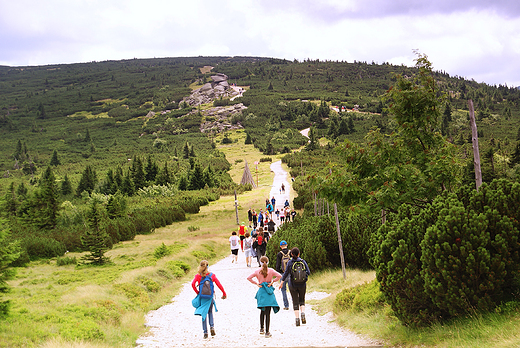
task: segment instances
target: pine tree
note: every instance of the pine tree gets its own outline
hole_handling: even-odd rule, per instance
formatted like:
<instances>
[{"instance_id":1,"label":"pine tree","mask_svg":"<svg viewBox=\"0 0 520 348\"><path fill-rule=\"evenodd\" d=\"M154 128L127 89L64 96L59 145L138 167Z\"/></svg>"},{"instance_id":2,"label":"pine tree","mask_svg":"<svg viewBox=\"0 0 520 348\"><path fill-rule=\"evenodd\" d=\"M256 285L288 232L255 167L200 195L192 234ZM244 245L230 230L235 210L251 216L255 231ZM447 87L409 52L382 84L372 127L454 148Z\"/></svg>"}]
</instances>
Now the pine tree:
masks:
<instances>
[{"instance_id":1,"label":"pine tree","mask_svg":"<svg viewBox=\"0 0 520 348\"><path fill-rule=\"evenodd\" d=\"M215 186L214 179L214 173L210 165L209 164L203 172L203 176L204 188L206 184L209 188L210 188Z\"/></svg>"},{"instance_id":2,"label":"pine tree","mask_svg":"<svg viewBox=\"0 0 520 348\"><path fill-rule=\"evenodd\" d=\"M22 200L27 196L28 190L24 183L22 182L21 182L16 191L16 193L20 200Z\"/></svg>"},{"instance_id":3,"label":"pine tree","mask_svg":"<svg viewBox=\"0 0 520 348\"><path fill-rule=\"evenodd\" d=\"M122 217L125 215L126 207L126 200L119 192L114 195L111 196L108 201L106 206L107 214L110 219L113 219L118 217Z\"/></svg>"},{"instance_id":4,"label":"pine tree","mask_svg":"<svg viewBox=\"0 0 520 348\"><path fill-rule=\"evenodd\" d=\"M67 175L65 175L64 179L61 185L61 194L64 196L66 196L72 193L72 185Z\"/></svg>"},{"instance_id":5,"label":"pine tree","mask_svg":"<svg viewBox=\"0 0 520 348\"><path fill-rule=\"evenodd\" d=\"M9 266L14 261L19 258L21 249L18 242L13 242L14 239L10 236L11 232L7 227L6 221L0 220L0 294L4 294L10 291L10 287L7 282L7 281L14 278L15 274L15 270ZM0 301L0 318L4 317L8 314L10 305L10 300Z\"/></svg>"},{"instance_id":6,"label":"pine tree","mask_svg":"<svg viewBox=\"0 0 520 348\"><path fill-rule=\"evenodd\" d=\"M131 178L130 170L124 177L121 184L120 189L122 193L128 196L133 196L135 193L135 187L133 181Z\"/></svg>"},{"instance_id":7,"label":"pine tree","mask_svg":"<svg viewBox=\"0 0 520 348\"><path fill-rule=\"evenodd\" d=\"M188 159L190 156L190 147L188 143L189 142L186 142L184 147L183 149L184 159Z\"/></svg>"},{"instance_id":8,"label":"pine tree","mask_svg":"<svg viewBox=\"0 0 520 348\"><path fill-rule=\"evenodd\" d=\"M156 177L156 184L159 185L166 185L171 183L172 181L170 172L168 168L167 162L165 162L165 164L163 168L161 169Z\"/></svg>"},{"instance_id":9,"label":"pine tree","mask_svg":"<svg viewBox=\"0 0 520 348\"><path fill-rule=\"evenodd\" d=\"M141 189L142 188L146 186L146 180L142 162L140 158L134 155L134 159L132 165L132 177L131 177L134 184L135 190Z\"/></svg>"},{"instance_id":10,"label":"pine tree","mask_svg":"<svg viewBox=\"0 0 520 348\"><path fill-rule=\"evenodd\" d=\"M90 194L94 190L95 186L97 183L97 177L96 173L92 168L90 165L87 165L81 176L80 181L76 190L76 196L81 197L82 191L86 191Z\"/></svg>"},{"instance_id":11,"label":"pine tree","mask_svg":"<svg viewBox=\"0 0 520 348\"><path fill-rule=\"evenodd\" d=\"M246 137L245 142L246 146L248 144L252 144L252 139L250 134L248 133L246 133Z\"/></svg>"},{"instance_id":12,"label":"pine tree","mask_svg":"<svg viewBox=\"0 0 520 348\"><path fill-rule=\"evenodd\" d=\"M89 129L87 127L86 134L84 140L85 142L90 143L92 142L92 139L90 135Z\"/></svg>"},{"instance_id":13,"label":"pine tree","mask_svg":"<svg viewBox=\"0 0 520 348\"><path fill-rule=\"evenodd\" d=\"M314 127L310 127L309 136L309 141L306 146L306 150L310 151L315 150L319 148L319 144L317 139L316 136L316 132Z\"/></svg>"},{"instance_id":14,"label":"pine tree","mask_svg":"<svg viewBox=\"0 0 520 348\"><path fill-rule=\"evenodd\" d=\"M106 263L110 260L103 254L108 250L109 237L104 227L104 220L100 209L99 204L96 200L92 200L87 216L88 229L84 232L86 233L80 238L84 248L88 250L91 253L85 256L81 259L86 263L101 265Z\"/></svg>"},{"instance_id":15,"label":"pine tree","mask_svg":"<svg viewBox=\"0 0 520 348\"><path fill-rule=\"evenodd\" d=\"M36 191L21 204L18 214L24 222L42 229L51 229L56 226L59 208L59 190L53 173L49 165L40 180L39 187Z\"/></svg>"},{"instance_id":16,"label":"pine tree","mask_svg":"<svg viewBox=\"0 0 520 348\"><path fill-rule=\"evenodd\" d=\"M204 180L202 171L199 164L197 162L194 167L193 171L190 172L188 187L189 190L198 190L204 188Z\"/></svg>"},{"instance_id":17,"label":"pine tree","mask_svg":"<svg viewBox=\"0 0 520 348\"><path fill-rule=\"evenodd\" d=\"M151 183L154 182L159 171L159 169L157 165L152 159L150 155L149 154L147 164L145 170L146 174L145 175L146 181Z\"/></svg>"},{"instance_id":18,"label":"pine tree","mask_svg":"<svg viewBox=\"0 0 520 348\"><path fill-rule=\"evenodd\" d=\"M61 163L58 157L58 153L56 149L55 149L51 158L50 163L51 166L57 166L61 164Z\"/></svg>"},{"instance_id":19,"label":"pine tree","mask_svg":"<svg viewBox=\"0 0 520 348\"><path fill-rule=\"evenodd\" d=\"M18 202L16 198L14 184L14 182L11 182L11 183L8 190L4 196L4 203L5 201L3 208L4 211L11 215L16 215L16 213L18 209Z\"/></svg>"},{"instance_id":20,"label":"pine tree","mask_svg":"<svg viewBox=\"0 0 520 348\"><path fill-rule=\"evenodd\" d=\"M183 175L180 179L179 181L178 188L181 191L186 191L188 188L188 182L187 178Z\"/></svg>"}]
</instances>

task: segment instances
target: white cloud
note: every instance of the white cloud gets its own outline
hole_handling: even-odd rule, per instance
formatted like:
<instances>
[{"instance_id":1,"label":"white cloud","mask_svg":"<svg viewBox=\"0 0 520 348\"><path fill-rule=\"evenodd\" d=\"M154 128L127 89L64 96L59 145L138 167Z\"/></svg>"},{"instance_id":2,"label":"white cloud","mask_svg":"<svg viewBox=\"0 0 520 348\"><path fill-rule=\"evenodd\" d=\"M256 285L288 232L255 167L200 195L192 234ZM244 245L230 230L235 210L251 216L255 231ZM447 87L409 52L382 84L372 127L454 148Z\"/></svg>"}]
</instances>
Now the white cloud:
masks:
<instances>
[{"instance_id":1,"label":"white cloud","mask_svg":"<svg viewBox=\"0 0 520 348\"><path fill-rule=\"evenodd\" d=\"M400 0L391 2L378 0L325 0L318 2L307 0L274 1L234 0L220 2L196 0L189 1L135 0L49 0L45 1L25 0L12 1L0 0L0 64L10 65L46 64L172 56L250 55L302 60L308 58L352 61L357 60L413 65L413 48L429 56L435 69L493 84L520 85L520 9L520 3L505 0L489 1L450 1Z\"/></svg>"}]
</instances>

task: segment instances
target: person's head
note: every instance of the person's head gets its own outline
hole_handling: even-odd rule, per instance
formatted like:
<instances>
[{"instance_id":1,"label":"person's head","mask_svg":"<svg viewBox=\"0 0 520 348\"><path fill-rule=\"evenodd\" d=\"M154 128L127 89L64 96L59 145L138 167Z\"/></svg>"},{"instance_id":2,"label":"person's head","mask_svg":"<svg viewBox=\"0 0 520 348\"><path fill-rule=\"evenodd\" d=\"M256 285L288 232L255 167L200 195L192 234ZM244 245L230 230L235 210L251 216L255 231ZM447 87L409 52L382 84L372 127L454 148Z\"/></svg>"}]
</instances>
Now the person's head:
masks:
<instances>
[{"instance_id":1,"label":"person's head","mask_svg":"<svg viewBox=\"0 0 520 348\"><path fill-rule=\"evenodd\" d=\"M280 248L282 249L286 249L287 247L287 242L284 240L283 239L280 243Z\"/></svg>"},{"instance_id":2,"label":"person's head","mask_svg":"<svg viewBox=\"0 0 520 348\"><path fill-rule=\"evenodd\" d=\"M258 227L257 231L259 232L263 231L263 227L259 226L261 227Z\"/></svg>"},{"instance_id":3,"label":"person's head","mask_svg":"<svg viewBox=\"0 0 520 348\"><path fill-rule=\"evenodd\" d=\"M232 235L236 235L237 234L235 230L234 232L233 230Z\"/></svg>"},{"instance_id":4,"label":"person's head","mask_svg":"<svg viewBox=\"0 0 520 348\"><path fill-rule=\"evenodd\" d=\"M265 277L267 277L268 271L268 266L269 260L267 256L263 256L260 258L260 262L262 266L262 270L259 272Z\"/></svg>"},{"instance_id":5,"label":"person's head","mask_svg":"<svg viewBox=\"0 0 520 348\"><path fill-rule=\"evenodd\" d=\"M249 232L246 232L245 234L245 238L248 238L250 236Z\"/></svg>"},{"instance_id":6,"label":"person's head","mask_svg":"<svg viewBox=\"0 0 520 348\"><path fill-rule=\"evenodd\" d=\"M258 232L258 236L262 236L263 238L264 234L263 229L260 229Z\"/></svg>"},{"instance_id":7,"label":"person's head","mask_svg":"<svg viewBox=\"0 0 520 348\"><path fill-rule=\"evenodd\" d=\"M199 265L198 270L198 274L202 276L202 277L206 276L209 272L208 268L209 266L209 265L208 261L204 260L202 260Z\"/></svg>"},{"instance_id":8,"label":"person's head","mask_svg":"<svg viewBox=\"0 0 520 348\"><path fill-rule=\"evenodd\" d=\"M291 256L294 258L298 258L300 254L300 250L296 247L295 246L292 250L291 248Z\"/></svg>"}]
</instances>

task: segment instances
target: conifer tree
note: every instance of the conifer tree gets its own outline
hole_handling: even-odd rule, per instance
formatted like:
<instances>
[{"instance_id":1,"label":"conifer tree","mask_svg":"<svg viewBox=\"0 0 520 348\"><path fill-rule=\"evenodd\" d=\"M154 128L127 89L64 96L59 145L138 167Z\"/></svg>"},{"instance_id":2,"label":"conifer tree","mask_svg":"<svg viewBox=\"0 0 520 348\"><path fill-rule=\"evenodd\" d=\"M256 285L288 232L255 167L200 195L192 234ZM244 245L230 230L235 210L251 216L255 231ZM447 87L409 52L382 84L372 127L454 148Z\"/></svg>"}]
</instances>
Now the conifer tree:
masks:
<instances>
[{"instance_id":1,"label":"conifer tree","mask_svg":"<svg viewBox=\"0 0 520 348\"><path fill-rule=\"evenodd\" d=\"M44 229L53 229L56 225L59 208L59 190L53 173L50 166L49 166L43 174L39 184L40 186L32 195L23 202L19 210L18 215L28 224Z\"/></svg>"},{"instance_id":2,"label":"conifer tree","mask_svg":"<svg viewBox=\"0 0 520 348\"><path fill-rule=\"evenodd\" d=\"M204 186L206 185L210 188L215 186L214 173L211 167L211 164L206 167L206 168L203 172L203 178Z\"/></svg>"},{"instance_id":3,"label":"conifer tree","mask_svg":"<svg viewBox=\"0 0 520 348\"><path fill-rule=\"evenodd\" d=\"M21 250L18 242L13 242L13 240L10 236L11 233L7 226L6 221L0 219L0 295L9 292L10 288L7 281L14 278L15 274L15 270L9 266L14 261L20 256L20 252ZM5 316L9 313L10 300L0 301L0 318Z\"/></svg>"},{"instance_id":4,"label":"conifer tree","mask_svg":"<svg viewBox=\"0 0 520 348\"><path fill-rule=\"evenodd\" d=\"M142 188L146 186L146 180L142 162L140 158L134 155L134 159L132 163L131 177L134 184L135 190L141 189Z\"/></svg>"},{"instance_id":5,"label":"conifer tree","mask_svg":"<svg viewBox=\"0 0 520 348\"><path fill-rule=\"evenodd\" d=\"M64 196L66 196L72 193L72 185L68 177L68 175L66 175L65 174L64 179L61 185L61 194Z\"/></svg>"},{"instance_id":6,"label":"conifer tree","mask_svg":"<svg viewBox=\"0 0 520 348\"><path fill-rule=\"evenodd\" d=\"M22 200L27 196L28 190L24 183L25 182L21 182L16 191L16 193L19 199Z\"/></svg>"},{"instance_id":7,"label":"conifer tree","mask_svg":"<svg viewBox=\"0 0 520 348\"><path fill-rule=\"evenodd\" d=\"M146 181L151 183L154 182L159 171L159 169L157 165L152 159L150 155L149 154L147 164L145 170L146 174L145 175Z\"/></svg>"},{"instance_id":8,"label":"conifer tree","mask_svg":"<svg viewBox=\"0 0 520 348\"><path fill-rule=\"evenodd\" d=\"M124 177L122 183L120 187L121 192L126 195L129 196L133 196L135 193L135 187L133 181L131 178L130 170Z\"/></svg>"},{"instance_id":9,"label":"conifer tree","mask_svg":"<svg viewBox=\"0 0 520 348\"><path fill-rule=\"evenodd\" d=\"M316 136L316 132L314 127L310 127L309 136L309 141L307 145L306 146L306 150L310 151L315 150L319 148L319 144L317 139Z\"/></svg>"},{"instance_id":10,"label":"conifer tree","mask_svg":"<svg viewBox=\"0 0 520 348\"><path fill-rule=\"evenodd\" d=\"M91 253L85 256L81 259L86 263L101 265L106 263L110 260L103 254L108 250L109 237L104 227L104 219L99 204L96 200L92 200L87 216L87 223L89 228L85 232L81 239L84 248L88 250Z\"/></svg>"},{"instance_id":11,"label":"conifer tree","mask_svg":"<svg viewBox=\"0 0 520 348\"><path fill-rule=\"evenodd\" d=\"M156 178L156 184L159 185L166 185L171 183L172 181L171 175L169 170L167 162L165 162L164 166L159 172Z\"/></svg>"},{"instance_id":12,"label":"conifer tree","mask_svg":"<svg viewBox=\"0 0 520 348\"><path fill-rule=\"evenodd\" d=\"M189 190L198 190L204 188L205 183L204 182L203 174L199 164L195 164L194 168L190 173L188 187Z\"/></svg>"},{"instance_id":13,"label":"conifer tree","mask_svg":"<svg viewBox=\"0 0 520 348\"><path fill-rule=\"evenodd\" d=\"M186 191L188 188L188 182L187 178L183 175L182 175L179 181L178 188L178 189L182 191Z\"/></svg>"},{"instance_id":14,"label":"conifer tree","mask_svg":"<svg viewBox=\"0 0 520 348\"><path fill-rule=\"evenodd\" d=\"M246 146L248 144L252 144L252 139L250 134L246 132L246 137L245 142Z\"/></svg>"},{"instance_id":15,"label":"conifer tree","mask_svg":"<svg viewBox=\"0 0 520 348\"><path fill-rule=\"evenodd\" d=\"M19 205L17 201L15 193L14 182L11 182L9 188L4 197L4 205L3 210L9 214L12 215L16 215L17 210Z\"/></svg>"},{"instance_id":16,"label":"conifer tree","mask_svg":"<svg viewBox=\"0 0 520 348\"><path fill-rule=\"evenodd\" d=\"M83 191L87 191L90 195L94 189L97 182L97 175L90 165L87 165L81 176L80 181L76 190L76 196L80 197Z\"/></svg>"},{"instance_id":17,"label":"conifer tree","mask_svg":"<svg viewBox=\"0 0 520 348\"><path fill-rule=\"evenodd\" d=\"M186 142L184 147L183 150L184 159L188 159L190 156L190 148L188 142Z\"/></svg>"},{"instance_id":18,"label":"conifer tree","mask_svg":"<svg viewBox=\"0 0 520 348\"><path fill-rule=\"evenodd\" d=\"M55 149L51 158L50 163L51 166L57 166L61 164L61 163L58 157L58 153L56 149Z\"/></svg>"}]
</instances>

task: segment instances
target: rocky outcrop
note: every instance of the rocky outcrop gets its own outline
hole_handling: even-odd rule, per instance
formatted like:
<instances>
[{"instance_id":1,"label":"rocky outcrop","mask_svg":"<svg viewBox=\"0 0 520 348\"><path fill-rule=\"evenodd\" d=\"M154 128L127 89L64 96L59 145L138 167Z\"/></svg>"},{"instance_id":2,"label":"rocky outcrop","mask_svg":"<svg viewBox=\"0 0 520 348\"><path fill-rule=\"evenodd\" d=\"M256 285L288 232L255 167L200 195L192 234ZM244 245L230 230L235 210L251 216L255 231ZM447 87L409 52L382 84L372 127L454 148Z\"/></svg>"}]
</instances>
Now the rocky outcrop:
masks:
<instances>
[{"instance_id":1,"label":"rocky outcrop","mask_svg":"<svg viewBox=\"0 0 520 348\"><path fill-rule=\"evenodd\" d=\"M184 98L185 102L192 106L196 106L213 102L213 100L221 98L229 98L234 96L238 94L233 88L230 88L228 81L228 76L224 74L219 73L212 76L211 77L212 82L204 84L201 88L194 90L189 97Z\"/></svg>"},{"instance_id":2,"label":"rocky outcrop","mask_svg":"<svg viewBox=\"0 0 520 348\"><path fill-rule=\"evenodd\" d=\"M200 129L202 133L213 132L218 133L233 129L238 129L243 128L240 123L232 124L231 120L234 115L242 112L246 107L241 103L239 104L223 107L214 107L203 112L206 121L202 123Z\"/></svg>"}]
</instances>

